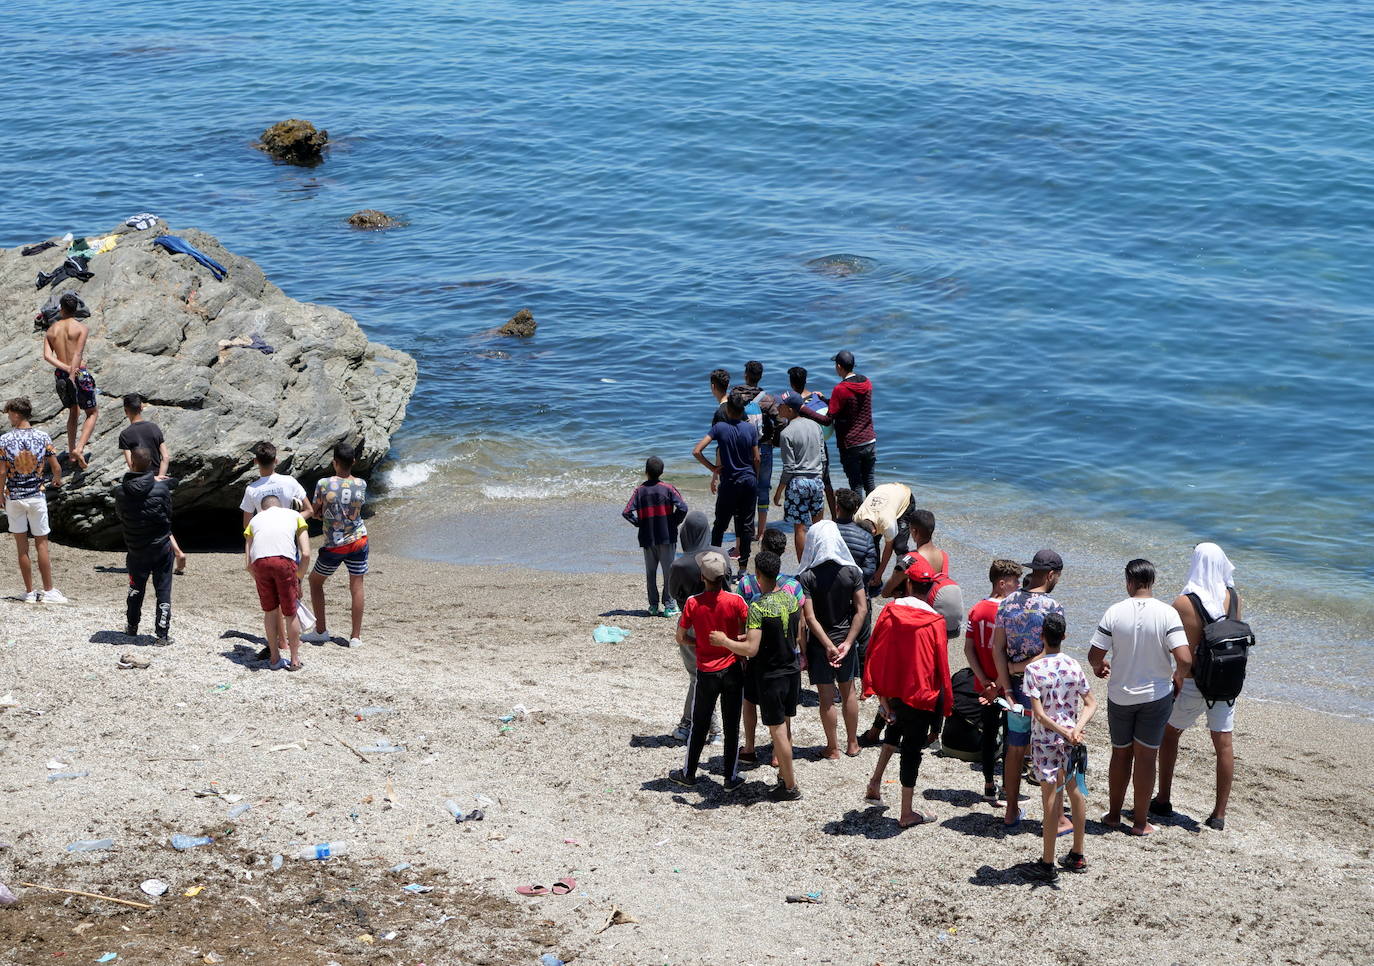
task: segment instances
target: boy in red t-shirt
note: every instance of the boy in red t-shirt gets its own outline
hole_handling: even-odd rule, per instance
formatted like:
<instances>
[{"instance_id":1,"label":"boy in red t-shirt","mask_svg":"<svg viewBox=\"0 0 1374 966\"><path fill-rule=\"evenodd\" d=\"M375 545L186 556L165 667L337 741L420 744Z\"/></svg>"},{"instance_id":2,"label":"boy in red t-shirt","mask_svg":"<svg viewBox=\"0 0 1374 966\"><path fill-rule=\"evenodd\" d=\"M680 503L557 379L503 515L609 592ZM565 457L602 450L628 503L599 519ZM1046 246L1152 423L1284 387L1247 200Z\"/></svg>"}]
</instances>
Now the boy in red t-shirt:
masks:
<instances>
[{"instance_id":1,"label":"boy in red t-shirt","mask_svg":"<svg viewBox=\"0 0 1374 966\"><path fill-rule=\"evenodd\" d=\"M964 651L968 667L974 672L982 711L982 768L984 780L984 800L996 807L1003 806L994 779L994 770L1000 748L1000 733L1003 724L1004 712L995 702L1000 693L997 670L992 649L993 637L998 607L1004 598L1019 587L1023 569L1020 564L1008 559L995 559L989 568L990 595L975 605L968 614Z\"/></svg>"},{"instance_id":2,"label":"boy in red t-shirt","mask_svg":"<svg viewBox=\"0 0 1374 966\"><path fill-rule=\"evenodd\" d=\"M724 788L731 791L744 783L736 774L739 730L743 697L744 677L743 668L731 650L710 644L711 632L720 631L733 640L740 638L744 632L748 609L743 598L722 588L729 563L721 552L709 550L698 555L697 562L705 587L703 592L689 598L683 608L676 632L678 645L695 648L697 670L692 719L684 768L669 771L669 779L680 786L693 787L697 780L696 769L710 729L712 715L719 698L724 742Z\"/></svg>"}]
</instances>

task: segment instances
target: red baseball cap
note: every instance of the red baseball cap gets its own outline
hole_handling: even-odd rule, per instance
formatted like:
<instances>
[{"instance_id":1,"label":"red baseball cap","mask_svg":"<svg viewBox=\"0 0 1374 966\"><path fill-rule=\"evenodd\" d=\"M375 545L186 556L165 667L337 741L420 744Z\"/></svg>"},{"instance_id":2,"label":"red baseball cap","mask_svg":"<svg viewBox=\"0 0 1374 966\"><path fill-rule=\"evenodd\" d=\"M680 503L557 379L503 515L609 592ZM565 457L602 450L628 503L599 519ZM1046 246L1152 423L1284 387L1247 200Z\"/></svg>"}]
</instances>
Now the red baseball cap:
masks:
<instances>
[{"instance_id":1,"label":"red baseball cap","mask_svg":"<svg viewBox=\"0 0 1374 966\"><path fill-rule=\"evenodd\" d=\"M910 553L903 556L897 563L897 569L902 570L907 578L919 583L933 582L937 575L925 557L918 553Z\"/></svg>"}]
</instances>

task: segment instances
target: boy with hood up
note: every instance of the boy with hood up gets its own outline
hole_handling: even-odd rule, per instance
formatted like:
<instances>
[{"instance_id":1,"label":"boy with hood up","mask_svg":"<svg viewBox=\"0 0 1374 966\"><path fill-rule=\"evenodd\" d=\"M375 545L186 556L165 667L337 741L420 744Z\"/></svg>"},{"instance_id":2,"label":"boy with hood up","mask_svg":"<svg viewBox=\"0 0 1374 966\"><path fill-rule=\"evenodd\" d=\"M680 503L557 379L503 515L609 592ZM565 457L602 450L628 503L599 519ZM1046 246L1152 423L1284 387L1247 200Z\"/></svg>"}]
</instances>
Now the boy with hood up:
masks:
<instances>
[{"instance_id":1,"label":"boy with hood up","mask_svg":"<svg viewBox=\"0 0 1374 966\"><path fill-rule=\"evenodd\" d=\"M153 454L148 448L140 446L130 451L130 469L114 487L113 493L117 515L122 525L127 549L126 560L129 588L126 604L126 636L137 636L144 596L149 578L153 581L156 603L155 622L156 646L170 646L171 591L175 558L171 537L172 509L171 489L177 481L156 477L153 467Z\"/></svg>"},{"instance_id":2,"label":"boy with hood up","mask_svg":"<svg viewBox=\"0 0 1374 966\"><path fill-rule=\"evenodd\" d=\"M710 523L704 511L693 510L688 512L679 528L680 554L669 569L668 582L668 598L676 603L679 613L689 597L701 593L705 588L697 557L709 549L723 554L721 547L710 545ZM694 647L680 646L680 655L690 680L680 724L672 735L679 740L686 741L690 732L696 684L696 655ZM720 740L720 720L718 713L713 715L707 743L713 744ZM726 587L730 585L733 578L727 557Z\"/></svg>"}]
</instances>

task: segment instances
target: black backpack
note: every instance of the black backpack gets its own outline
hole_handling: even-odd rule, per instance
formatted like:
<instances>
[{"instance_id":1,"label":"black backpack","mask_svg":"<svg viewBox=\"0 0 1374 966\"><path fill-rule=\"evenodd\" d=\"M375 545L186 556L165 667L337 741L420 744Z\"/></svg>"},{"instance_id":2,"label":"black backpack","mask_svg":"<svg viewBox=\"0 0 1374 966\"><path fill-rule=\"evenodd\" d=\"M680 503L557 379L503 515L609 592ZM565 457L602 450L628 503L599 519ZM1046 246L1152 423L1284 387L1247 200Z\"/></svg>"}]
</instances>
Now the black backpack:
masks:
<instances>
[{"instance_id":1,"label":"black backpack","mask_svg":"<svg viewBox=\"0 0 1374 966\"><path fill-rule=\"evenodd\" d=\"M1202 639L1195 650L1192 670L1194 680L1200 693L1210 707L1222 701L1232 706L1241 692L1245 678L1248 650L1256 642L1250 626L1237 618L1238 596L1233 589L1228 592L1228 609L1225 617L1214 620L1209 617L1196 593L1188 593L1202 625Z\"/></svg>"}]
</instances>

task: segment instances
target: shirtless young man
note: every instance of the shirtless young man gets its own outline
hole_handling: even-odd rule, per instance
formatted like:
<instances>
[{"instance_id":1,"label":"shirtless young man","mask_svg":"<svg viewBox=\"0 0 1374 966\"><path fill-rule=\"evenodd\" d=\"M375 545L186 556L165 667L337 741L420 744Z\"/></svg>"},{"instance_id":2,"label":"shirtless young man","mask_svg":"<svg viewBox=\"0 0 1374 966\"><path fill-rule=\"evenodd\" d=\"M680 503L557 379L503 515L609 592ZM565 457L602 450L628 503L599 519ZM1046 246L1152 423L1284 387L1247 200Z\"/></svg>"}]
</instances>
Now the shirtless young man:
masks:
<instances>
[{"instance_id":1,"label":"shirtless young man","mask_svg":"<svg viewBox=\"0 0 1374 966\"><path fill-rule=\"evenodd\" d=\"M76 467L84 470L88 465L83 453L94 431L98 411L94 378L86 368L84 355L89 331L88 326L75 317L79 302L74 293L63 293L59 303L59 317L45 334L43 346L43 359L55 368L55 390L64 408L68 409L67 430L68 452ZM77 440L78 407L85 413L79 444Z\"/></svg>"}]
</instances>

